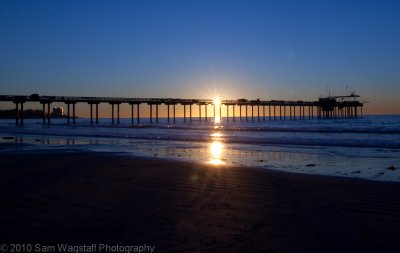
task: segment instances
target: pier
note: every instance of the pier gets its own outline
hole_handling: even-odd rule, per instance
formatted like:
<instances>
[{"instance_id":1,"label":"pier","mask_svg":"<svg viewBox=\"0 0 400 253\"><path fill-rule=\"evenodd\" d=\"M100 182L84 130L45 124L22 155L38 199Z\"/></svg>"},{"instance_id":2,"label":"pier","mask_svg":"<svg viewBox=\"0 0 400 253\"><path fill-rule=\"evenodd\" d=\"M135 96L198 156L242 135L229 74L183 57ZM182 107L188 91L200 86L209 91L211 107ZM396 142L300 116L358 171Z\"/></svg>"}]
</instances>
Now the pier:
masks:
<instances>
[{"instance_id":1,"label":"pier","mask_svg":"<svg viewBox=\"0 0 400 253\"><path fill-rule=\"evenodd\" d=\"M129 104L131 111L131 124L140 124L140 108L141 104L149 106L150 111L149 120L151 124L159 122L159 106L167 106L167 123L176 123L176 106L183 106L183 121L189 123L193 121L192 112L197 109L198 115L198 120L207 122L209 120L208 107L213 106L213 113L211 116L215 119L218 115L221 120L222 116L223 106L226 111L225 121L242 121L291 120L355 118L362 116L363 103L358 100L359 96L353 93L348 96L332 96L320 98L315 101L295 101L273 100L262 100L258 99L254 100L241 99L233 100L222 100L216 105L213 99L184 99L162 98L131 98L109 97L86 97L64 96L41 96L34 94L29 96L11 95L0 95L0 102L11 102L15 104L15 121L17 126L24 124L24 103L29 102L40 103L43 108L43 124L51 124L51 114L50 109L52 103L65 103L67 110L66 118L67 124L76 124L76 111L75 107L77 103L85 103L89 105L90 111L90 124L99 124L99 112L98 108L99 104L109 104L111 107L111 124L120 124L120 104ZM239 117L235 112L235 107L239 109ZM202 118L202 109L204 106L204 117Z\"/></svg>"}]
</instances>

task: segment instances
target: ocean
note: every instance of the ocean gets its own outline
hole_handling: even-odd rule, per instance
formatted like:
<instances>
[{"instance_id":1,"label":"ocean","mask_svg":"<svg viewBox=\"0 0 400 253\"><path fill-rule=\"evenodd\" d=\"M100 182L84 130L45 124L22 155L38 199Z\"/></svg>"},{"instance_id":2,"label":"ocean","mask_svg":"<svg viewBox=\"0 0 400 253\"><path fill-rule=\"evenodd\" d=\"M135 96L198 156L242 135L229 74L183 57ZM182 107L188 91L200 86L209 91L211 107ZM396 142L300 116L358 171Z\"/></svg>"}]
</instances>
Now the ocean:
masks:
<instances>
[{"instance_id":1,"label":"ocean","mask_svg":"<svg viewBox=\"0 0 400 253\"><path fill-rule=\"evenodd\" d=\"M98 125L91 125L88 118L78 118L75 125L67 125L67 119L52 119L52 125L43 125L41 119L24 119L24 127L15 127L15 120L0 120L0 153L21 153L44 152L50 154L54 152L105 152L143 157L156 157L213 164L217 168L230 168L226 165L257 167L289 172L362 178L372 180L395 181L400 182L400 115L376 115L353 119L307 120L270 120L256 119L247 121L242 117L242 121L223 118L219 124L213 123L211 118L206 122L193 118L192 122L183 123L183 118L177 118L177 123L168 123L166 118L159 118L159 124L150 124L148 120L143 118L139 124L131 125L131 119L121 119L119 124L111 125L111 119L101 118Z\"/></svg>"}]
</instances>

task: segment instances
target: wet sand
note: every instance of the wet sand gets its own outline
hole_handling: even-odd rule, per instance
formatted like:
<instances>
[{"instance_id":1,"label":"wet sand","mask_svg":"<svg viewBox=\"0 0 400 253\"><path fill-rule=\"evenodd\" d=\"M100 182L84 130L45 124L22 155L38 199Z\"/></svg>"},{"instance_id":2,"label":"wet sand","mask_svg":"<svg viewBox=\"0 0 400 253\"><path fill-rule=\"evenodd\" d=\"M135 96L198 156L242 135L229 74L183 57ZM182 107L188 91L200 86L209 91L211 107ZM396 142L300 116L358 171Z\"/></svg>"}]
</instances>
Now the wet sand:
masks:
<instances>
[{"instance_id":1,"label":"wet sand","mask_svg":"<svg viewBox=\"0 0 400 253\"><path fill-rule=\"evenodd\" d=\"M184 252L188 251L219 252L396 252L400 238L400 184L345 178L293 174L253 168L220 167L159 159L148 159L97 153L61 153L57 154L28 154L0 155L0 233L1 243L18 242L29 243L104 243L125 245L144 244L157 246L155 252Z\"/></svg>"}]
</instances>

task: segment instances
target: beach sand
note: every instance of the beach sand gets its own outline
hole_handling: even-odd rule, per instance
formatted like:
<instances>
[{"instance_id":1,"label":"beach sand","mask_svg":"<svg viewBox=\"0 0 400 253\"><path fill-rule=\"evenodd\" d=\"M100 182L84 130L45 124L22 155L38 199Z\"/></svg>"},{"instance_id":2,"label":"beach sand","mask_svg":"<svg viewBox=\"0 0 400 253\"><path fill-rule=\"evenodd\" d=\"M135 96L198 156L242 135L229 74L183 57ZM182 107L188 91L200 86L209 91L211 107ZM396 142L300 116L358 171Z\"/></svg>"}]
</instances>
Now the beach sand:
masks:
<instances>
[{"instance_id":1,"label":"beach sand","mask_svg":"<svg viewBox=\"0 0 400 253\"><path fill-rule=\"evenodd\" d=\"M263 169L208 165L159 159L149 159L99 153L53 153L49 154L24 154L0 155L0 224L0 243L20 242L25 243L71 243L77 245L85 243L103 243L125 245L156 245L155 252L184 252L188 251L207 252L397 252L400 239L400 184L324 176L317 176L285 173Z\"/></svg>"}]
</instances>

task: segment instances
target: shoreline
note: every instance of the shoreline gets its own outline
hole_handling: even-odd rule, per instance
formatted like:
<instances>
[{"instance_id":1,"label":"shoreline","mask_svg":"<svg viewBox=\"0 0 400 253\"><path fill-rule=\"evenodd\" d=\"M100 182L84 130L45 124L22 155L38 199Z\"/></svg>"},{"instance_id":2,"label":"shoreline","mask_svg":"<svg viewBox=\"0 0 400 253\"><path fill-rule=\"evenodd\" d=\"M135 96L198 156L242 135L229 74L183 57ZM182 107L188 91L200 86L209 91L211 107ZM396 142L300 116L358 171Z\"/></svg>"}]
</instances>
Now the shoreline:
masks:
<instances>
[{"instance_id":1,"label":"shoreline","mask_svg":"<svg viewBox=\"0 0 400 253\"><path fill-rule=\"evenodd\" d=\"M155 252L194 251L219 252L223 251L242 252L336 252L340 251L389 252L397 249L400 230L400 185L397 183L338 177L289 173L264 169L227 166L222 167L156 158L136 158L131 156L99 153L79 153L23 154L1 154L2 168L0 172L1 200L5 207L1 209L1 237L5 242L90 243L107 243L156 245Z\"/></svg>"},{"instance_id":2,"label":"shoreline","mask_svg":"<svg viewBox=\"0 0 400 253\"><path fill-rule=\"evenodd\" d=\"M346 147L313 146L303 145L265 145L261 147L255 144L228 143L217 140L201 141L173 140L152 138L142 139L133 139L117 137L110 138L106 137L74 136L30 134L2 133L0 137L1 154L12 154L16 152L24 154L46 152L78 152L87 153L93 152L118 153L132 157L140 157L168 159L181 162L205 163L215 160L228 166L251 167L257 167L263 169L310 175L335 176L346 178L357 178L375 181L400 182L400 169L396 168L400 160L394 156L398 149L388 149L362 148L360 152L352 148ZM391 165L395 169L388 169ZM217 141L218 145L213 146Z\"/></svg>"}]
</instances>

